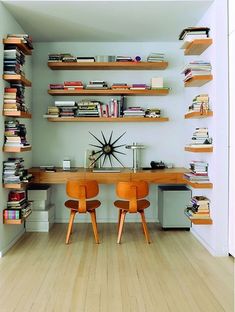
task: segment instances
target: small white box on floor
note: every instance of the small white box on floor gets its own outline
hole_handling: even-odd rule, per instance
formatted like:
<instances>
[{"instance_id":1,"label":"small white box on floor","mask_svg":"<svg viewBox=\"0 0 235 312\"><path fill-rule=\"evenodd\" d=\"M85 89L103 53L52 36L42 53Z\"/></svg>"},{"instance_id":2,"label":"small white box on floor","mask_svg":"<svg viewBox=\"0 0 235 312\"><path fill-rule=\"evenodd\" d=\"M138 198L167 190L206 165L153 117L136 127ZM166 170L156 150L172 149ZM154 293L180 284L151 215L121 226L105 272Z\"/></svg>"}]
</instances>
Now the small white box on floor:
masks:
<instances>
[{"instance_id":1,"label":"small white box on floor","mask_svg":"<svg viewBox=\"0 0 235 312\"><path fill-rule=\"evenodd\" d=\"M53 205L49 206L46 210L38 211L32 211L31 215L27 218L25 223L26 225L26 232L49 232L50 228L53 226L54 222L55 210L55 206Z\"/></svg>"}]
</instances>

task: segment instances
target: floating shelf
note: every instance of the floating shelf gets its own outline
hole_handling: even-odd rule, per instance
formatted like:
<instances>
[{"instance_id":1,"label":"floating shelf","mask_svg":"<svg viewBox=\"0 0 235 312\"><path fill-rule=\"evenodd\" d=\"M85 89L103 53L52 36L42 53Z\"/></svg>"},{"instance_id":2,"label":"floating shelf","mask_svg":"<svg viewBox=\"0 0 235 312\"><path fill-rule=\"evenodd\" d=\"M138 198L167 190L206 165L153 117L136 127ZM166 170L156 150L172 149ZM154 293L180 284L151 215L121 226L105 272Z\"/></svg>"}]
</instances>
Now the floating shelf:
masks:
<instances>
[{"instance_id":1,"label":"floating shelf","mask_svg":"<svg viewBox=\"0 0 235 312\"><path fill-rule=\"evenodd\" d=\"M207 39L196 39L191 42L187 47L184 52L184 55L200 55L212 44L213 40L209 38Z\"/></svg>"},{"instance_id":2,"label":"floating shelf","mask_svg":"<svg viewBox=\"0 0 235 312\"><path fill-rule=\"evenodd\" d=\"M6 38L8 39L3 39L3 44L8 45L14 45L18 47L25 55L31 55L32 53L32 49L31 49L19 38Z\"/></svg>"},{"instance_id":3,"label":"floating shelf","mask_svg":"<svg viewBox=\"0 0 235 312\"><path fill-rule=\"evenodd\" d=\"M211 218L197 218L196 220L195 216L193 219L186 211L184 213L190 220L193 224L202 225L209 225L213 224L213 222Z\"/></svg>"},{"instance_id":4,"label":"floating shelf","mask_svg":"<svg viewBox=\"0 0 235 312\"><path fill-rule=\"evenodd\" d=\"M185 82L184 81L184 86L187 87L199 87L211 81L212 79L213 81L213 76L211 75L200 75L202 76L197 75L199 76L194 76Z\"/></svg>"},{"instance_id":5,"label":"floating shelf","mask_svg":"<svg viewBox=\"0 0 235 312\"><path fill-rule=\"evenodd\" d=\"M184 183L194 188L199 189L211 189L213 188L213 184L209 182L203 183L197 182L193 182L186 179L184 179Z\"/></svg>"},{"instance_id":6,"label":"floating shelf","mask_svg":"<svg viewBox=\"0 0 235 312\"><path fill-rule=\"evenodd\" d=\"M153 118L133 117L119 117L115 118L97 117L74 117L70 118L66 117L65 118L61 117L57 117L55 118L46 118L51 122L164 122L169 121L169 118L167 117Z\"/></svg>"},{"instance_id":7,"label":"floating shelf","mask_svg":"<svg viewBox=\"0 0 235 312\"><path fill-rule=\"evenodd\" d=\"M32 115L30 113L21 111L7 112L3 111L3 116L10 117L26 118L30 119L31 117L32 119Z\"/></svg>"},{"instance_id":8,"label":"floating shelf","mask_svg":"<svg viewBox=\"0 0 235 312\"><path fill-rule=\"evenodd\" d=\"M53 70L123 70L121 69L130 70L163 70L167 68L168 64L168 62L48 62L48 67L52 69Z\"/></svg>"},{"instance_id":9,"label":"floating shelf","mask_svg":"<svg viewBox=\"0 0 235 312\"><path fill-rule=\"evenodd\" d=\"M9 82L13 81L17 81L21 82L24 86L29 87L31 87L31 82L22 75L12 74L13 75L4 74L3 77L4 80Z\"/></svg>"},{"instance_id":10,"label":"floating shelf","mask_svg":"<svg viewBox=\"0 0 235 312\"><path fill-rule=\"evenodd\" d=\"M33 148L31 146L21 147L15 147L7 146L3 146L3 152L8 152L17 153L29 151Z\"/></svg>"},{"instance_id":11,"label":"floating shelf","mask_svg":"<svg viewBox=\"0 0 235 312\"><path fill-rule=\"evenodd\" d=\"M131 95L148 96L163 96L168 94L169 93L169 89L165 89L145 90L120 90L122 89L116 90L109 89L105 90L89 90L85 89L77 90L70 90L58 89L56 90L48 90L48 93L53 96L61 95L65 96L78 95L106 95L126 95L133 96Z\"/></svg>"},{"instance_id":12,"label":"floating shelf","mask_svg":"<svg viewBox=\"0 0 235 312\"><path fill-rule=\"evenodd\" d=\"M4 210L3 213L3 224L19 225L23 223L28 217L32 212L32 210L31 210L21 219L5 219L4 216Z\"/></svg>"},{"instance_id":13,"label":"floating shelf","mask_svg":"<svg viewBox=\"0 0 235 312\"><path fill-rule=\"evenodd\" d=\"M187 119L196 119L205 118L212 117L213 115L213 111L204 111L203 113L197 112L189 112L184 115L184 118Z\"/></svg>"},{"instance_id":14,"label":"floating shelf","mask_svg":"<svg viewBox=\"0 0 235 312\"><path fill-rule=\"evenodd\" d=\"M204 153L213 152L213 146L205 147L207 146L203 147L198 147L186 146L184 149L185 151L199 153Z\"/></svg>"},{"instance_id":15,"label":"floating shelf","mask_svg":"<svg viewBox=\"0 0 235 312\"><path fill-rule=\"evenodd\" d=\"M24 189L28 186L30 182L23 182L19 183L15 183L7 184L3 184L3 188L6 189L17 189L21 190L19 189Z\"/></svg>"}]
</instances>

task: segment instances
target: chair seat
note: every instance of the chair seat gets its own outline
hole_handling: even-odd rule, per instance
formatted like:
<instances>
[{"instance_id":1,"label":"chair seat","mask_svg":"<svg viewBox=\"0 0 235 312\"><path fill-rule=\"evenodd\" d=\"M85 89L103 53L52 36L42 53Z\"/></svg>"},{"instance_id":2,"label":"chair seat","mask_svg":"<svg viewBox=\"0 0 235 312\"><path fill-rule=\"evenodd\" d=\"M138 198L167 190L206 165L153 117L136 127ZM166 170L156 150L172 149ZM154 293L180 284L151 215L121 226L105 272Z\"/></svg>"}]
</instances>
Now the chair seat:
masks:
<instances>
[{"instance_id":1,"label":"chair seat","mask_svg":"<svg viewBox=\"0 0 235 312\"><path fill-rule=\"evenodd\" d=\"M114 204L117 208L122 209L128 211L129 211L129 201L119 200L118 200L114 202ZM137 203L137 211L140 211L149 207L150 206L150 202L148 200L144 199L140 200L138 200Z\"/></svg>"},{"instance_id":2,"label":"chair seat","mask_svg":"<svg viewBox=\"0 0 235 312\"><path fill-rule=\"evenodd\" d=\"M91 200L87 201L87 211L91 211L97 208L101 205L101 202L98 200ZM77 211L78 211L78 201L74 200L68 200L65 202L65 206L70 209Z\"/></svg>"}]
</instances>

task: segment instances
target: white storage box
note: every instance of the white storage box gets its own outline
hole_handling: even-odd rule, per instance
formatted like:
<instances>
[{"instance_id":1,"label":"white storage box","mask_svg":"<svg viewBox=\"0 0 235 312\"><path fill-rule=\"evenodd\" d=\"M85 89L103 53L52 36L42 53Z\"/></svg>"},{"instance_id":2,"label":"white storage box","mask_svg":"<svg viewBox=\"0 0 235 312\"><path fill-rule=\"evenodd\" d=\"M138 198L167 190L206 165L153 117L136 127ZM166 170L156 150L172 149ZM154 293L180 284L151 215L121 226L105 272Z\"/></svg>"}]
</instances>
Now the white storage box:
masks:
<instances>
[{"instance_id":1,"label":"white storage box","mask_svg":"<svg viewBox=\"0 0 235 312\"><path fill-rule=\"evenodd\" d=\"M51 205L50 200L33 200L35 201L31 201L32 205L32 210L37 210L35 211L40 210L38 211L43 210L44 210L48 209L50 205Z\"/></svg>"},{"instance_id":2,"label":"white storage box","mask_svg":"<svg viewBox=\"0 0 235 312\"><path fill-rule=\"evenodd\" d=\"M31 201L50 201L51 190L50 186L46 185L35 185L37 186L33 186L28 189L28 200Z\"/></svg>"},{"instance_id":3,"label":"white storage box","mask_svg":"<svg viewBox=\"0 0 235 312\"><path fill-rule=\"evenodd\" d=\"M54 205L50 205L46 210L42 211L32 211L31 215L27 218L25 223L26 225L26 232L49 232L50 228L53 226L54 222L55 211L55 207Z\"/></svg>"}]
</instances>

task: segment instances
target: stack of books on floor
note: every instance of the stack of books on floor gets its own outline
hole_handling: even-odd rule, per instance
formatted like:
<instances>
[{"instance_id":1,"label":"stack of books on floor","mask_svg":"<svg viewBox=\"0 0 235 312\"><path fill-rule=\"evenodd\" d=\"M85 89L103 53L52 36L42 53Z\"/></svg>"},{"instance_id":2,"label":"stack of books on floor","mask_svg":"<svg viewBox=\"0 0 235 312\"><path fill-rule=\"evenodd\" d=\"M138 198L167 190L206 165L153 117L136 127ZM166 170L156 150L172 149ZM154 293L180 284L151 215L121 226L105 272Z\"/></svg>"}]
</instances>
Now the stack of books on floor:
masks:
<instances>
[{"instance_id":1,"label":"stack of books on floor","mask_svg":"<svg viewBox=\"0 0 235 312\"><path fill-rule=\"evenodd\" d=\"M65 81L64 84L64 90L79 90L84 88L82 81Z\"/></svg>"},{"instance_id":2,"label":"stack of books on floor","mask_svg":"<svg viewBox=\"0 0 235 312\"><path fill-rule=\"evenodd\" d=\"M59 116L62 117L75 117L76 115L77 107L77 103L74 101L55 101L55 105L58 109L59 107Z\"/></svg>"},{"instance_id":3,"label":"stack of books on floor","mask_svg":"<svg viewBox=\"0 0 235 312\"><path fill-rule=\"evenodd\" d=\"M7 37L9 39L19 39L23 41L23 42L28 48L32 50L33 49L32 38L30 35L26 34L8 34Z\"/></svg>"},{"instance_id":4,"label":"stack of books on floor","mask_svg":"<svg viewBox=\"0 0 235 312\"><path fill-rule=\"evenodd\" d=\"M209 34L210 28L206 27L189 27L184 29L183 29L179 36L179 40L182 40L183 42L181 49L186 49L193 40L198 39L205 39L209 37Z\"/></svg>"},{"instance_id":5,"label":"stack of books on floor","mask_svg":"<svg viewBox=\"0 0 235 312\"><path fill-rule=\"evenodd\" d=\"M130 90L144 90L149 89L149 86L145 85L147 84L141 83L134 83L136 84L132 84L130 88Z\"/></svg>"},{"instance_id":6,"label":"stack of books on floor","mask_svg":"<svg viewBox=\"0 0 235 312\"><path fill-rule=\"evenodd\" d=\"M157 108L150 108L146 110L145 113L145 117L150 118L160 118L161 116L161 110Z\"/></svg>"},{"instance_id":7,"label":"stack of books on floor","mask_svg":"<svg viewBox=\"0 0 235 312\"><path fill-rule=\"evenodd\" d=\"M23 180L24 170L24 162L23 158L17 157L15 158L8 158L8 160L4 161L3 164L3 183L6 184L12 184L19 183Z\"/></svg>"},{"instance_id":8,"label":"stack of books on floor","mask_svg":"<svg viewBox=\"0 0 235 312\"><path fill-rule=\"evenodd\" d=\"M24 74L23 71L23 66L25 62L25 57L22 51L14 45L6 45L4 49L4 74L14 75L15 74Z\"/></svg>"},{"instance_id":9,"label":"stack of books on floor","mask_svg":"<svg viewBox=\"0 0 235 312\"><path fill-rule=\"evenodd\" d=\"M7 120L9 121L5 121L5 142L4 146L7 147L23 147L30 146L26 139L26 129L24 124L20 124L18 120Z\"/></svg>"},{"instance_id":10,"label":"stack of books on floor","mask_svg":"<svg viewBox=\"0 0 235 312\"><path fill-rule=\"evenodd\" d=\"M99 89L108 89L108 85L107 82L99 80L92 80L94 81L90 81L88 85L87 83L86 89L94 89L92 90Z\"/></svg>"},{"instance_id":11,"label":"stack of books on floor","mask_svg":"<svg viewBox=\"0 0 235 312\"><path fill-rule=\"evenodd\" d=\"M26 217L31 211L31 207L26 197L26 192L21 190L15 190L10 192L8 196L7 209L4 210L4 218L7 220L17 220Z\"/></svg>"},{"instance_id":12,"label":"stack of books on floor","mask_svg":"<svg viewBox=\"0 0 235 312\"><path fill-rule=\"evenodd\" d=\"M161 62L165 61L165 55L164 53L160 53L156 52L157 53L150 53L147 58L147 62Z\"/></svg>"},{"instance_id":13,"label":"stack of books on floor","mask_svg":"<svg viewBox=\"0 0 235 312\"><path fill-rule=\"evenodd\" d=\"M4 112L9 113L19 111L27 111L27 109L24 102L24 93L22 93L20 88L5 88L4 91L3 110Z\"/></svg>"},{"instance_id":14,"label":"stack of books on floor","mask_svg":"<svg viewBox=\"0 0 235 312\"><path fill-rule=\"evenodd\" d=\"M209 98L208 94L200 94L202 95L197 95L193 100L191 105L189 107L189 112L200 112L202 114L206 112L210 109L209 104Z\"/></svg>"},{"instance_id":15,"label":"stack of books on floor","mask_svg":"<svg viewBox=\"0 0 235 312\"><path fill-rule=\"evenodd\" d=\"M181 73L185 75L184 79L184 83L185 82L189 80L193 77L196 76L211 75L211 70L212 68L210 62L205 61L201 60L203 61L198 60L200 61L192 61L187 65L186 65Z\"/></svg>"},{"instance_id":16,"label":"stack of books on floor","mask_svg":"<svg viewBox=\"0 0 235 312\"><path fill-rule=\"evenodd\" d=\"M210 202L208 198L204 196L196 196L192 197L190 205L188 205L185 212L187 216L191 218L192 219L210 219Z\"/></svg>"},{"instance_id":17,"label":"stack of books on floor","mask_svg":"<svg viewBox=\"0 0 235 312\"><path fill-rule=\"evenodd\" d=\"M190 164L191 173L185 173L184 176L186 179L192 182L204 183L208 183L209 182L208 171L208 163L207 163L203 161L191 161Z\"/></svg>"},{"instance_id":18,"label":"stack of books on floor","mask_svg":"<svg viewBox=\"0 0 235 312\"><path fill-rule=\"evenodd\" d=\"M128 109L124 110L124 114L123 117L145 117L145 110L143 108L139 107L129 107Z\"/></svg>"},{"instance_id":19,"label":"stack of books on floor","mask_svg":"<svg viewBox=\"0 0 235 312\"><path fill-rule=\"evenodd\" d=\"M132 62L133 61L132 57L128 56L116 56L116 62Z\"/></svg>"},{"instance_id":20,"label":"stack of books on floor","mask_svg":"<svg viewBox=\"0 0 235 312\"><path fill-rule=\"evenodd\" d=\"M194 133L193 134L191 141L192 142L188 145L190 146L193 147L203 147L201 148L206 147L204 148L212 146L212 138L209 137L209 135L208 128L206 127L202 128L198 127L199 128L196 128Z\"/></svg>"},{"instance_id":21,"label":"stack of books on floor","mask_svg":"<svg viewBox=\"0 0 235 312\"><path fill-rule=\"evenodd\" d=\"M83 100L79 102L78 101L77 110L77 117L101 117L101 104L103 104L99 101L93 100Z\"/></svg>"},{"instance_id":22,"label":"stack of books on floor","mask_svg":"<svg viewBox=\"0 0 235 312\"><path fill-rule=\"evenodd\" d=\"M53 106L49 106L47 110L47 114L44 114L43 117L46 118L55 118L59 117L59 111L60 113L59 107Z\"/></svg>"}]
</instances>

